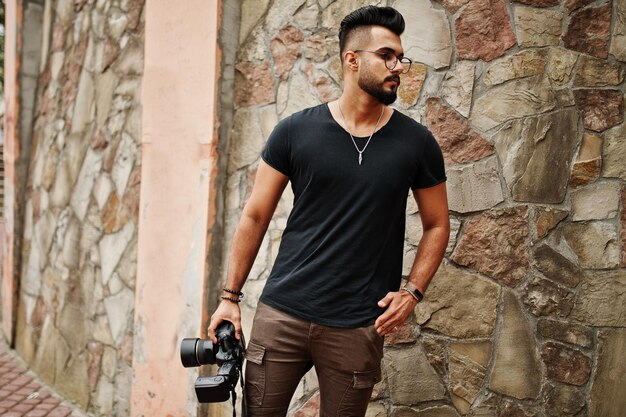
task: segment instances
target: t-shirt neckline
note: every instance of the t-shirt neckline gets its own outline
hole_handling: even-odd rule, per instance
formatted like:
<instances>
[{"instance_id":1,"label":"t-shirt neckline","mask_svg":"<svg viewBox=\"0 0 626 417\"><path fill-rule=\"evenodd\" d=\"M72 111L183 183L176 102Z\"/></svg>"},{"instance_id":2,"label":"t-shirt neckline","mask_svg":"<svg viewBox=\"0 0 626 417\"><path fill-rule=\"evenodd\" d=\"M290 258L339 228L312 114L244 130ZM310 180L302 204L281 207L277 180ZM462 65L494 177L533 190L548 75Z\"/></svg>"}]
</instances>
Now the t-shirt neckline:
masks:
<instances>
[{"instance_id":1,"label":"t-shirt neckline","mask_svg":"<svg viewBox=\"0 0 626 417\"><path fill-rule=\"evenodd\" d=\"M327 110L328 116L337 127L346 133L350 135L355 139L362 139L366 140L369 139L369 136L363 136L365 137L351 135L346 129L341 126L338 121L334 118L332 113L329 107L329 103L324 103L323 107ZM392 112L391 116L384 125L380 126L377 131L374 132L374 135L379 133L389 125L392 120L395 116L397 112L395 109L391 108Z\"/></svg>"}]
</instances>

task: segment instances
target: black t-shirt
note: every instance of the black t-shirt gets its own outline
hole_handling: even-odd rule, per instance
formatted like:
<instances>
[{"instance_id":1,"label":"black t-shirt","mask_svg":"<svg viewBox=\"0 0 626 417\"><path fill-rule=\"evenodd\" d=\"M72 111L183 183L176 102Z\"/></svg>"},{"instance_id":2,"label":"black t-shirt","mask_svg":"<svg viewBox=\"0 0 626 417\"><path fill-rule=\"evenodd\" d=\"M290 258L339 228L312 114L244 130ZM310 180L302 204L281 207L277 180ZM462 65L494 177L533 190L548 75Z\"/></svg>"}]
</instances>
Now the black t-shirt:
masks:
<instances>
[{"instance_id":1,"label":"black t-shirt","mask_svg":"<svg viewBox=\"0 0 626 417\"><path fill-rule=\"evenodd\" d=\"M300 318L324 325L340 327L370 326L383 311L376 303L390 291L397 291L401 281L405 227L405 213L409 189L428 188L446 180L442 153L435 139L427 129L409 117L395 111L386 125L375 133L363 155L362 166L358 162L358 154L348 134L333 118L326 103L293 114L279 123L270 136L262 154L263 160L275 169L289 177L294 195L294 204L283 233L278 255L261 297L263 303ZM368 138L355 138L361 150Z\"/></svg>"}]
</instances>

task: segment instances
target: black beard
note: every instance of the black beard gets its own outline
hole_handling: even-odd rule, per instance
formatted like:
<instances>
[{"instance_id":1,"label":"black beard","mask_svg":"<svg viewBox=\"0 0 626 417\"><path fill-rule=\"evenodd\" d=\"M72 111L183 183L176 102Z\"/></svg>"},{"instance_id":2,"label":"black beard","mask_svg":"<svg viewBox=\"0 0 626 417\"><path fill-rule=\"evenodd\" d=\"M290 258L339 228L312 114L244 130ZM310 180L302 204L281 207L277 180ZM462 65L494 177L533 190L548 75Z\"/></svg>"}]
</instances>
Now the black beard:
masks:
<instances>
[{"instance_id":1,"label":"black beard","mask_svg":"<svg viewBox=\"0 0 626 417\"><path fill-rule=\"evenodd\" d=\"M393 104L397 98L397 89L388 91L384 89L383 85L376 82L366 75L358 79L358 84L361 89L376 99L381 103L385 105ZM398 88L399 86L399 78L397 75L393 75L386 78L383 82L391 80L398 80Z\"/></svg>"}]
</instances>

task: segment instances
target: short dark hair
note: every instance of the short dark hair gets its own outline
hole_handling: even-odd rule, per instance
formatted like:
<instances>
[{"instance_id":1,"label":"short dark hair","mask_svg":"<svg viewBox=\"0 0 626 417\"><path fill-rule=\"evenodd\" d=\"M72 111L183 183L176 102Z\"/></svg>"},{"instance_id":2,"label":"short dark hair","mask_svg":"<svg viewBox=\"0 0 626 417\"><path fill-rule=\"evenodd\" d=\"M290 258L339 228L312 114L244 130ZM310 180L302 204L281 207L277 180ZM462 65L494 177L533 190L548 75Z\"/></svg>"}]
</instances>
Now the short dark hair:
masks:
<instances>
[{"instance_id":1,"label":"short dark hair","mask_svg":"<svg viewBox=\"0 0 626 417\"><path fill-rule=\"evenodd\" d=\"M347 43L358 30L362 28L366 29L370 26L383 26L399 36L403 33L405 26L405 22L403 17L398 11L391 7L379 7L370 5L358 9L345 16L340 25L339 37L340 57L343 62L343 53Z\"/></svg>"}]
</instances>

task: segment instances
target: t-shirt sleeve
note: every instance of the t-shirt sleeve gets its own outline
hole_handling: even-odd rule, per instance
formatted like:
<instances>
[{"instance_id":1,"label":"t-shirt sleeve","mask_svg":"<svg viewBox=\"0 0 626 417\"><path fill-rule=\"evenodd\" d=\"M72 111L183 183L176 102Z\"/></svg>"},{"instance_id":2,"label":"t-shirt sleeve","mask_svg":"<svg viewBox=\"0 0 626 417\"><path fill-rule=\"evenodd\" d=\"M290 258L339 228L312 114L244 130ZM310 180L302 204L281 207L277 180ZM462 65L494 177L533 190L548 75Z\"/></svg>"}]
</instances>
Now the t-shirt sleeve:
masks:
<instances>
[{"instance_id":1,"label":"t-shirt sleeve","mask_svg":"<svg viewBox=\"0 0 626 417\"><path fill-rule=\"evenodd\" d=\"M419 158L419 166L411 184L412 189L426 188L431 187L446 181L445 167L443 155L439 145L430 131L427 130L424 136L425 143Z\"/></svg>"},{"instance_id":2,"label":"t-shirt sleeve","mask_svg":"<svg viewBox=\"0 0 626 417\"><path fill-rule=\"evenodd\" d=\"M289 128L290 118L287 118L278 123L270 135L262 151L261 156L266 163L286 176L291 176L291 161L289 137Z\"/></svg>"}]
</instances>

